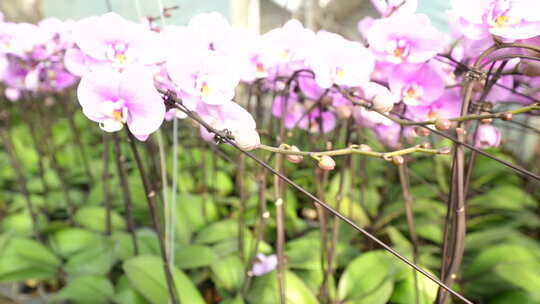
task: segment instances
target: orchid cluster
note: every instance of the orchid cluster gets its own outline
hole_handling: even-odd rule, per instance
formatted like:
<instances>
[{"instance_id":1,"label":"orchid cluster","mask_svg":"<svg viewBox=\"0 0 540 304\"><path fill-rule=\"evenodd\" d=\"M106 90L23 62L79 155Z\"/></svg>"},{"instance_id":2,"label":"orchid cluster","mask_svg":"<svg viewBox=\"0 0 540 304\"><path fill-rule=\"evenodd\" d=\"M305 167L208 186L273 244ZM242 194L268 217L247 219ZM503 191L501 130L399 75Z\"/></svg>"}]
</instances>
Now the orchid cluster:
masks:
<instances>
[{"instance_id":1,"label":"orchid cluster","mask_svg":"<svg viewBox=\"0 0 540 304\"><path fill-rule=\"evenodd\" d=\"M377 19L367 17L359 22L358 29L365 43L349 40L337 34L324 31L314 32L295 20L261 35L239 28L232 27L225 18L217 13L204 13L193 17L187 26L166 26L159 28L150 22L140 23L129 21L114 13L91 17L76 22L47 19L37 24L0 22L0 78L7 87L6 95L15 100L21 92L56 92L71 86L80 77L77 95L84 114L107 132L119 131L126 125L134 136L143 141L160 127L164 120L186 117L180 110L166 108L161 91L175 92L185 108L196 113L214 129L230 131L239 147L248 150L256 148L260 143L254 118L234 100L237 87L242 83L257 88L257 92L274 92L271 114L282 119L284 128L298 128L314 133L328 133L342 121L350 119L360 126L371 128L381 141L389 146L399 146L401 138L421 135L411 127L404 127L381 114L390 113L412 121L443 120L460 116L462 94L460 85L469 75L462 69L478 59L482 51L497 43L506 42L540 45L540 17L536 12L540 5L537 0L480 0L476 1L452 0L450 15L454 39L446 36L434 27L427 16L416 12L417 0L371 0L382 16ZM477 80L473 92L476 103L529 103L540 95L534 88L540 81L540 68L532 61L516 59L494 63L492 69L501 69L501 75L488 94L483 94L483 82ZM500 132L492 124L483 124L476 132L478 147L496 147L500 142ZM480 64L485 63L508 50L500 50L482 58ZM204 139L213 140L214 136L201 126L200 131ZM450 127L449 122L432 126ZM535 51L521 50L527 54Z\"/></svg>"},{"instance_id":2,"label":"orchid cluster","mask_svg":"<svg viewBox=\"0 0 540 304\"><path fill-rule=\"evenodd\" d=\"M21 98L23 92L34 94L42 92L50 93L59 92L75 84L78 78L67 70L64 63L64 56L67 48L71 43L70 22L62 22L56 19L44 19L38 24L4 22L0 13L0 83L5 84L6 88L4 93L7 98L14 101Z\"/></svg>"}]
</instances>

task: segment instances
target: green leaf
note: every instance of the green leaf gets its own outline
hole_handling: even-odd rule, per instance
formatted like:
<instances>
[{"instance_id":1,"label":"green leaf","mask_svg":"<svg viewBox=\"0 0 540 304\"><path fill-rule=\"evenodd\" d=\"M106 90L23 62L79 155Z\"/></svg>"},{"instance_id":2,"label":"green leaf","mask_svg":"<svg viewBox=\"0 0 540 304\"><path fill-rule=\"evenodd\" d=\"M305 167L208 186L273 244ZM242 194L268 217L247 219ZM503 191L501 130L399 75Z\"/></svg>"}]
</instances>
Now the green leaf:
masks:
<instances>
[{"instance_id":1,"label":"green leaf","mask_svg":"<svg viewBox=\"0 0 540 304\"><path fill-rule=\"evenodd\" d=\"M406 275L405 279L399 281L395 286L394 293L392 294L391 303L402 304L416 303L416 295L415 280L413 270L406 270ZM419 294L418 295L418 304L429 304L434 303L437 293L438 285L420 273L416 273Z\"/></svg>"},{"instance_id":2,"label":"green leaf","mask_svg":"<svg viewBox=\"0 0 540 304\"><path fill-rule=\"evenodd\" d=\"M5 240L2 244L0 260L0 281L20 281L30 279L46 279L54 277L57 273L61 262L58 258L43 245L36 241L19 237L14 237Z\"/></svg>"},{"instance_id":3,"label":"green leaf","mask_svg":"<svg viewBox=\"0 0 540 304\"><path fill-rule=\"evenodd\" d=\"M110 270L115 261L113 244L109 240L104 240L91 247L89 247L71 256L64 267L64 270L70 275L76 276L85 275L106 275Z\"/></svg>"},{"instance_id":4,"label":"green leaf","mask_svg":"<svg viewBox=\"0 0 540 304\"><path fill-rule=\"evenodd\" d=\"M391 297L394 286L394 281L391 279L386 279L381 285L377 287L377 289L367 295L360 298L356 298L345 302L345 304L386 304Z\"/></svg>"},{"instance_id":5,"label":"green leaf","mask_svg":"<svg viewBox=\"0 0 540 304\"><path fill-rule=\"evenodd\" d=\"M188 269L201 267L208 266L217 260L218 258L217 254L210 247L197 245L189 246L182 247L177 249L175 253L175 265L181 269Z\"/></svg>"},{"instance_id":6,"label":"green leaf","mask_svg":"<svg viewBox=\"0 0 540 304\"><path fill-rule=\"evenodd\" d=\"M211 267L214 283L219 287L231 292L240 290L243 282L244 274L244 266L240 259L237 255L231 255L220 259L213 263Z\"/></svg>"},{"instance_id":7,"label":"green leaf","mask_svg":"<svg viewBox=\"0 0 540 304\"><path fill-rule=\"evenodd\" d=\"M87 206L79 209L75 216L75 220L82 226L98 232L106 232L106 226L105 222L106 216L106 209L102 207L98 206ZM111 209L111 225L113 230L125 230L126 224L123 218L115 211Z\"/></svg>"},{"instance_id":8,"label":"green leaf","mask_svg":"<svg viewBox=\"0 0 540 304\"><path fill-rule=\"evenodd\" d=\"M504 184L494 188L484 194L475 197L468 202L470 208L480 207L487 208L491 211L494 209L498 209L519 211L523 208L531 208L536 206L537 204L536 200L528 193L521 188L513 185Z\"/></svg>"},{"instance_id":9,"label":"green leaf","mask_svg":"<svg viewBox=\"0 0 540 304\"><path fill-rule=\"evenodd\" d=\"M540 262L533 262L535 263L519 264L500 264L495 267L495 271L500 277L516 286L521 288L525 290L532 295L538 300L540 301L540 288L539 290L540 282Z\"/></svg>"},{"instance_id":10,"label":"green leaf","mask_svg":"<svg viewBox=\"0 0 540 304\"><path fill-rule=\"evenodd\" d=\"M376 250L365 253L351 262L341 277L338 286L338 298L343 301L346 300L353 300L361 298L372 292L380 286L384 281L393 277L397 270L395 264L390 256L385 252Z\"/></svg>"},{"instance_id":11,"label":"green leaf","mask_svg":"<svg viewBox=\"0 0 540 304\"><path fill-rule=\"evenodd\" d=\"M525 293L521 291L509 291L495 296L495 297L489 300L489 304L511 304L515 303L524 304L536 304L540 303L539 299L535 299L529 294Z\"/></svg>"},{"instance_id":12,"label":"green leaf","mask_svg":"<svg viewBox=\"0 0 540 304\"><path fill-rule=\"evenodd\" d=\"M158 256L141 255L124 261L123 268L132 286L146 298L150 303L158 304L167 303L169 294L167 288L162 260ZM172 270L177 294L181 303L200 304L206 304L193 282L180 270L173 268Z\"/></svg>"},{"instance_id":13,"label":"green leaf","mask_svg":"<svg viewBox=\"0 0 540 304\"><path fill-rule=\"evenodd\" d=\"M64 299L83 304L87 303L89 304L110 303L114 294L114 289L112 284L105 276L91 275L79 277L71 281L60 291L59 296Z\"/></svg>"},{"instance_id":14,"label":"green leaf","mask_svg":"<svg viewBox=\"0 0 540 304\"><path fill-rule=\"evenodd\" d=\"M144 297L133 288L128 279L124 274L118 281L116 288L116 292L113 301L118 304L148 304Z\"/></svg>"},{"instance_id":15,"label":"green leaf","mask_svg":"<svg viewBox=\"0 0 540 304\"><path fill-rule=\"evenodd\" d=\"M279 290L277 285L276 270L270 273L260 277L255 277L253 284L247 297L248 303L255 304L272 304L279 303ZM319 304L315 296L312 292L293 272L287 271L285 275L286 286L285 291L285 295L288 303Z\"/></svg>"},{"instance_id":16,"label":"green leaf","mask_svg":"<svg viewBox=\"0 0 540 304\"><path fill-rule=\"evenodd\" d=\"M537 259L536 257L529 249L522 246L511 244L503 244L488 248L487 248L480 252L469 266L465 268L465 277L472 277L484 274L486 272L491 271L499 264L507 264L512 265L534 263Z\"/></svg>"},{"instance_id":17,"label":"green leaf","mask_svg":"<svg viewBox=\"0 0 540 304\"><path fill-rule=\"evenodd\" d=\"M200 244L212 244L226 239L233 238L237 237L238 233L238 223L233 220L224 220L211 224L202 230L201 230L195 239L195 243Z\"/></svg>"},{"instance_id":18,"label":"green leaf","mask_svg":"<svg viewBox=\"0 0 540 304\"><path fill-rule=\"evenodd\" d=\"M2 219L1 224L2 222L2 230L6 231L13 234L24 236L29 236L33 234L33 229L32 218L28 212L24 211L25 212L19 212L8 216ZM42 216L38 216L38 227L43 227L46 221L46 219Z\"/></svg>"},{"instance_id":19,"label":"green leaf","mask_svg":"<svg viewBox=\"0 0 540 304\"><path fill-rule=\"evenodd\" d=\"M100 236L94 232L92 232L79 228L66 228L56 232L52 236L50 240L51 246L56 253L63 257L68 257L73 254L87 247L91 246L100 240L101 236Z\"/></svg>"}]
</instances>

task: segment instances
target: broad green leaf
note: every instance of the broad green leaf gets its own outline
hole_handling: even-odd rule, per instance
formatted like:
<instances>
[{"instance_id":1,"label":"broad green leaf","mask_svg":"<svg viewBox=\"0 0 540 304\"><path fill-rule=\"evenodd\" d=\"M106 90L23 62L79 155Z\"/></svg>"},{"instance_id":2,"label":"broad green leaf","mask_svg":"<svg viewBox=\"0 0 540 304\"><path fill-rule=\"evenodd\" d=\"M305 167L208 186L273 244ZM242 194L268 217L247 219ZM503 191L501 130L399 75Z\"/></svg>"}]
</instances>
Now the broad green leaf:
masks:
<instances>
[{"instance_id":1,"label":"broad green leaf","mask_svg":"<svg viewBox=\"0 0 540 304\"><path fill-rule=\"evenodd\" d=\"M75 220L82 226L98 232L105 232L106 228L106 209L102 207L98 206L85 206L78 210L75 216ZM111 225L113 230L124 230L126 226L124 219L115 211L111 209Z\"/></svg>"},{"instance_id":2,"label":"broad green leaf","mask_svg":"<svg viewBox=\"0 0 540 304\"><path fill-rule=\"evenodd\" d=\"M146 298L150 302L154 304L160 304L167 303L169 297L162 260L158 256L141 255L124 261L123 268L132 286ZM173 268L172 270L177 294L181 303L200 304L206 304L193 282L180 270Z\"/></svg>"},{"instance_id":3,"label":"broad green leaf","mask_svg":"<svg viewBox=\"0 0 540 304\"><path fill-rule=\"evenodd\" d=\"M61 263L60 259L58 258L43 245L36 241L19 237L14 237L5 240L2 244L0 260L0 281L9 281L11 282L32 279L48 279L56 276L59 267Z\"/></svg>"},{"instance_id":4,"label":"broad green leaf","mask_svg":"<svg viewBox=\"0 0 540 304\"><path fill-rule=\"evenodd\" d=\"M402 304L416 303L415 275L412 270L406 269L407 273L405 279L398 281L395 286L391 299L391 303ZM438 285L420 273L416 273L416 277L418 284L418 304L430 304L434 303L437 293Z\"/></svg>"},{"instance_id":5,"label":"broad green leaf","mask_svg":"<svg viewBox=\"0 0 540 304\"><path fill-rule=\"evenodd\" d=\"M484 274L485 272L492 271L497 265L501 264L516 265L534 263L537 259L535 255L527 248L518 245L510 244L503 244L487 248L479 253L468 267L465 268L465 275L468 277L472 277Z\"/></svg>"},{"instance_id":6,"label":"broad green leaf","mask_svg":"<svg viewBox=\"0 0 540 304\"><path fill-rule=\"evenodd\" d=\"M239 291L242 285L244 277L244 266L240 259L237 255L230 255L214 262L210 267L212 271L212 275L214 282L218 288L222 288L230 292Z\"/></svg>"},{"instance_id":7,"label":"broad green leaf","mask_svg":"<svg viewBox=\"0 0 540 304\"><path fill-rule=\"evenodd\" d=\"M122 275L118 281L116 285L116 291L113 300L114 303L119 304L149 304L144 297L134 289L126 276Z\"/></svg>"},{"instance_id":8,"label":"broad green leaf","mask_svg":"<svg viewBox=\"0 0 540 304\"><path fill-rule=\"evenodd\" d=\"M97 233L86 230L79 228L66 228L61 230L60 230L53 234L50 240L51 246L56 253L63 257L68 257L73 254L87 247L92 246L102 238Z\"/></svg>"},{"instance_id":9,"label":"broad green leaf","mask_svg":"<svg viewBox=\"0 0 540 304\"><path fill-rule=\"evenodd\" d=\"M212 244L226 239L233 238L237 237L238 233L238 223L233 220L224 220L217 222L213 223L201 230L195 239L195 243L200 244Z\"/></svg>"},{"instance_id":10,"label":"broad green leaf","mask_svg":"<svg viewBox=\"0 0 540 304\"><path fill-rule=\"evenodd\" d=\"M390 298L392 294L394 287L394 282L392 279L388 279L383 281L381 285L377 287L374 291L360 298L356 298L351 300L346 301L345 304L386 304Z\"/></svg>"},{"instance_id":11,"label":"broad green leaf","mask_svg":"<svg viewBox=\"0 0 540 304\"><path fill-rule=\"evenodd\" d=\"M86 304L86 303L90 304L109 303L114 295L114 288L110 281L105 276L91 275L85 275L77 278L71 281L59 292L59 296L64 299L72 301L76 303Z\"/></svg>"},{"instance_id":12,"label":"broad green leaf","mask_svg":"<svg viewBox=\"0 0 540 304\"><path fill-rule=\"evenodd\" d=\"M24 236L29 236L33 234L33 229L32 218L28 212L24 211L9 215L1 220L2 230L14 234ZM38 216L38 228L43 227L47 220L42 216Z\"/></svg>"},{"instance_id":13,"label":"broad green leaf","mask_svg":"<svg viewBox=\"0 0 540 304\"><path fill-rule=\"evenodd\" d=\"M537 261L533 263L513 264L500 264L495 267L495 271L500 277L516 286L521 288L525 290L532 295L533 295L536 300L540 301L540 288L539 290L540 282L540 262Z\"/></svg>"},{"instance_id":14,"label":"broad green leaf","mask_svg":"<svg viewBox=\"0 0 540 304\"><path fill-rule=\"evenodd\" d=\"M218 258L217 254L213 250L212 248L205 246L194 245L192 246L187 246L178 248L175 253L175 264L178 268L183 269L188 269L206 266L208 266L217 260Z\"/></svg>"},{"instance_id":15,"label":"broad green leaf","mask_svg":"<svg viewBox=\"0 0 540 304\"><path fill-rule=\"evenodd\" d=\"M528 304L536 304L540 303L540 300L536 299L531 295L520 291L509 291L498 295L488 301L491 304Z\"/></svg>"},{"instance_id":16,"label":"broad green leaf","mask_svg":"<svg viewBox=\"0 0 540 304\"><path fill-rule=\"evenodd\" d=\"M247 297L247 303L254 304L272 304L279 303L279 290L277 285L276 270L270 273L260 277L256 277L253 282L253 284ZM316 304L320 303L312 292L293 272L287 271L285 274L285 295L288 303Z\"/></svg>"},{"instance_id":17,"label":"broad green leaf","mask_svg":"<svg viewBox=\"0 0 540 304\"><path fill-rule=\"evenodd\" d=\"M521 188L513 185L504 184L496 187L481 195L475 197L469 201L468 205L472 208L479 207L488 208L489 210L498 209L519 211L523 208L534 208L537 204L536 200L528 193Z\"/></svg>"},{"instance_id":18,"label":"broad green leaf","mask_svg":"<svg viewBox=\"0 0 540 304\"><path fill-rule=\"evenodd\" d=\"M86 275L105 275L109 272L115 261L114 254L114 244L108 240L104 240L91 247L86 248L70 257L64 267L67 274L75 276Z\"/></svg>"},{"instance_id":19,"label":"broad green leaf","mask_svg":"<svg viewBox=\"0 0 540 304\"><path fill-rule=\"evenodd\" d=\"M338 298L343 301L346 300L353 300L361 298L372 292L386 280L392 278L395 274L397 270L391 256L382 251L372 251L363 254L351 262L341 277L338 286Z\"/></svg>"}]
</instances>

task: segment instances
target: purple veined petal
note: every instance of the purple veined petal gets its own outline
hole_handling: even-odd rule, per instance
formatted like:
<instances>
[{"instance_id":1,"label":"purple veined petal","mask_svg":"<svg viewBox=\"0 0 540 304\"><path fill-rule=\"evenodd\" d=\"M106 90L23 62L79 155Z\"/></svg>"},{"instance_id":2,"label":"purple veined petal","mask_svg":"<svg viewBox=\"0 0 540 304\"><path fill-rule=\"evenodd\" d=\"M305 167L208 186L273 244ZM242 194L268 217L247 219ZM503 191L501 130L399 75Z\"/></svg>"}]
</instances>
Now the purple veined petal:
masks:
<instances>
[{"instance_id":1,"label":"purple veined petal","mask_svg":"<svg viewBox=\"0 0 540 304\"><path fill-rule=\"evenodd\" d=\"M25 80L25 88L31 91L36 91L38 90L40 86L40 82L39 77L41 72L41 68L38 67L33 69L26 75L24 82Z\"/></svg>"},{"instance_id":2,"label":"purple veined petal","mask_svg":"<svg viewBox=\"0 0 540 304\"><path fill-rule=\"evenodd\" d=\"M476 135L476 139L475 137L476 142L475 146L478 148L483 148L498 147L501 142L501 136L500 132L497 128L490 124L489 125L485 124L481 124L478 128Z\"/></svg>"},{"instance_id":3,"label":"purple veined petal","mask_svg":"<svg viewBox=\"0 0 540 304\"><path fill-rule=\"evenodd\" d=\"M94 71L84 76L81 80L77 89L78 100L83 110L83 113L90 119L99 123L103 117L102 107L102 103L109 100L114 101L119 98L119 90L121 78L121 74L113 70L102 70Z\"/></svg>"},{"instance_id":4,"label":"purple veined petal","mask_svg":"<svg viewBox=\"0 0 540 304\"><path fill-rule=\"evenodd\" d=\"M22 95L21 90L14 88L9 87L5 89L4 94L9 100L14 102L15 101L19 100L21 96Z\"/></svg>"},{"instance_id":5,"label":"purple veined petal","mask_svg":"<svg viewBox=\"0 0 540 304\"><path fill-rule=\"evenodd\" d=\"M113 32L109 29L105 29L100 21L100 17L93 16L81 20L75 24L73 31L75 41L83 53L92 57L98 60L105 60L106 58L107 38L104 39L103 34Z\"/></svg>"},{"instance_id":6,"label":"purple veined petal","mask_svg":"<svg viewBox=\"0 0 540 304\"><path fill-rule=\"evenodd\" d=\"M125 101L125 105L128 109L128 115L127 124L130 131L135 135L148 135L156 131L161 125L164 119L166 110L163 99L153 85L153 70L148 68L137 66L127 68L123 73L122 72L119 93L119 97Z\"/></svg>"},{"instance_id":7,"label":"purple veined petal","mask_svg":"<svg viewBox=\"0 0 540 304\"><path fill-rule=\"evenodd\" d=\"M86 63L85 56L81 50L77 48L70 48L66 50L64 58L64 63L68 71L75 75L80 76L87 74L90 70Z\"/></svg>"},{"instance_id":8,"label":"purple veined petal","mask_svg":"<svg viewBox=\"0 0 540 304\"><path fill-rule=\"evenodd\" d=\"M0 82L5 76L6 72L8 68L8 62L7 57L1 54L0 55Z\"/></svg>"},{"instance_id":9,"label":"purple veined petal","mask_svg":"<svg viewBox=\"0 0 540 304\"><path fill-rule=\"evenodd\" d=\"M483 23L483 18L484 14L489 7L492 0L477 0L473 1L463 0L451 0L450 3L452 8L456 13L458 15L463 18L467 21L471 23L479 24Z\"/></svg>"}]
</instances>

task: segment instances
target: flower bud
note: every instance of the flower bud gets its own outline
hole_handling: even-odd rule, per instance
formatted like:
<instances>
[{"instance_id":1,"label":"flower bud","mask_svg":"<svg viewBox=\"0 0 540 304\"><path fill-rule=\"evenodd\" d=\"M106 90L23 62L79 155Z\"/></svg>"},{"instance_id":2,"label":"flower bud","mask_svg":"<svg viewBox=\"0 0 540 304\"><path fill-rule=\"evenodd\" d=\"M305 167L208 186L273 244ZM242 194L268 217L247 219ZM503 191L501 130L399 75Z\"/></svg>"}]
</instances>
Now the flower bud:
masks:
<instances>
[{"instance_id":1,"label":"flower bud","mask_svg":"<svg viewBox=\"0 0 540 304\"><path fill-rule=\"evenodd\" d=\"M301 155L287 154L286 157L287 160L292 163L299 163L303 161L304 157ZM290 149L290 151L297 152L301 151L295 146L291 146Z\"/></svg>"},{"instance_id":2,"label":"flower bud","mask_svg":"<svg viewBox=\"0 0 540 304\"><path fill-rule=\"evenodd\" d=\"M391 160L394 165L400 165L404 164L404 158L402 156L396 155L398 156L393 156Z\"/></svg>"},{"instance_id":3,"label":"flower bud","mask_svg":"<svg viewBox=\"0 0 540 304\"><path fill-rule=\"evenodd\" d=\"M382 112L384 113L389 112L393 109L394 103L392 99L390 98L386 98L382 94L380 95L376 95L372 102L373 102L373 109L377 111Z\"/></svg>"},{"instance_id":4,"label":"flower bud","mask_svg":"<svg viewBox=\"0 0 540 304\"><path fill-rule=\"evenodd\" d=\"M476 148L483 148L496 147L500 145L501 139L501 135L498 129L492 125L480 125L476 133L475 144Z\"/></svg>"},{"instance_id":5,"label":"flower bud","mask_svg":"<svg viewBox=\"0 0 540 304\"><path fill-rule=\"evenodd\" d=\"M319 168L323 170L329 171L334 169L336 164L334 160L329 156L325 155L324 155L320 157L318 164Z\"/></svg>"},{"instance_id":6,"label":"flower bud","mask_svg":"<svg viewBox=\"0 0 540 304\"><path fill-rule=\"evenodd\" d=\"M427 128L420 126L416 126L414 130L416 135L421 137L425 137L429 135L430 134L430 130Z\"/></svg>"},{"instance_id":7,"label":"flower bud","mask_svg":"<svg viewBox=\"0 0 540 304\"><path fill-rule=\"evenodd\" d=\"M435 126L437 130L444 131L450 129L450 128L452 124L450 120L446 119L437 119L435 122Z\"/></svg>"},{"instance_id":8,"label":"flower bud","mask_svg":"<svg viewBox=\"0 0 540 304\"><path fill-rule=\"evenodd\" d=\"M431 148L431 144L429 142L425 142L421 144L420 143L420 148L426 149L430 149Z\"/></svg>"},{"instance_id":9,"label":"flower bud","mask_svg":"<svg viewBox=\"0 0 540 304\"><path fill-rule=\"evenodd\" d=\"M358 148L358 150L366 152L371 152L372 150L373 149L369 146L365 144L360 144Z\"/></svg>"},{"instance_id":10,"label":"flower bud","mask_svg":"<svg viewBox=\"0 0 540 304\"><path fill-rule=\"evenodd\" d=\"M484 118L479 121L484 124L488 124L492 122L494 120L491 118ZM483 115L487 115L491 113L485 112L480 113Z\"/></svg>"},{"instance_id":11,"label":"flower bud","mask_svg":"<svg viewBox=\"0 0 540 304\"><path fill-rule=\"evenodd\" d=\"M337 107L336 112L338 117L345 120L349 118L352 114L352 110L349 106L345 105L344 105Z\"/></svg>"},{"instance_id":12,"label":"flower bud","mask_svg":"<svg viewBox=\"0 0 540 304\"><path fill-rule=\"evenodd\" d=\"M467 133L467 131L463 128L456 128L456 134L459 136L465 136Z\"/></svg>"},{"instance_id":13,"label":"flower bud","mask_svg":"<svg viewBox=\"0 0 540 304\"><path fill-rule=\"evenodd\" d=\"M440 154L450 154L451 150L451 148L447 147L443 147L439 149L438 152Z\"/></svg>"},{"instance_id":14,"label":"flower bud","mask_svg":"<svg viewBox=\"0 0 540 304\"><path fill-rule=\"evenodd\" d=\"M502 120L509 121L513 119L513 114L510 112L506 112L502 114L501 117Z\"/></svg>"},{"instance_id":15,"label":"flower bud","mask_svg":"<svg viewBox=\"0 0 540 304\"><path fill-rule=\"evenodd\" d=\"M260 138L258 132L254 129L244 129L246 130L241 130L233 133L234 136L236 145L241 149L245 151L250 151L256 149L260 144Z\"/></svg>"}]
</instances>

